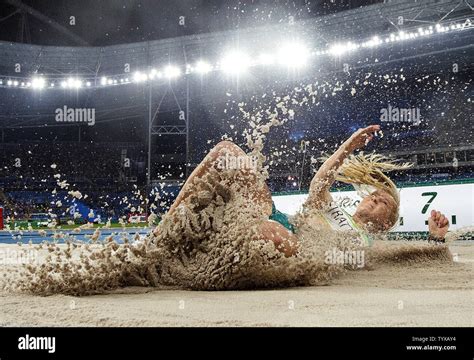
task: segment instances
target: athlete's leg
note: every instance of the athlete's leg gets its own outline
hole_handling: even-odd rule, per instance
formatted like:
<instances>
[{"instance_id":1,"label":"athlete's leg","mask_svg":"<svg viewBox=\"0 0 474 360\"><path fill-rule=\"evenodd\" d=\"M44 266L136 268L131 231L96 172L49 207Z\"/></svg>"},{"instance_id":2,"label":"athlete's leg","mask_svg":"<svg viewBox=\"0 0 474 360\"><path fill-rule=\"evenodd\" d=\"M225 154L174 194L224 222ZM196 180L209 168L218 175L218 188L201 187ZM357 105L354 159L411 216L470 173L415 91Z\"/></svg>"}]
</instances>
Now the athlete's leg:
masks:
<instances>
[{"instance_id":1,"label":"athlete's leg","mask_svg":"<svg viewBox=\"0 0 474 360\"><path fill-rule=\"evenodd\" d=\"M233 156L241 159L248 156L240 147L229 141L222 141L215 146L206 156L200 164L196 167L187 180L184 185L175 201L169 209L168 214L172 214L177 208L181 202L195 192L195 179L203 177L210 173L211 168L220 170L219 162L227 156ZM296 251L296 238L293 234L280 224L274 221L266 220L259 225L259 230L262 238L273 242L279 251L283 252L287 256L293 255ZM240 185L252 190L250 196L253 203L261 206L264 216L269 217L272 211L272 205L271 194L266 184L256 185L257 176L250 176L249 169L241 168L239 171L248 176L242 176L240 180L237 177L237 181L241 181ZM159 231L159 225L155 230L156 235ZM254 181L256 183L249 183Z\"/></svg>"},{"instance_id":2,"label":"athlete's leg","mask_svg":"<svg viewBox=\"0 0 474 360\"><path fill-rule=\"evenodd\" d=\"M188 178L181 190L175 201L169 209L168 213L174 212L181 202L193 193L195 189L194 182L195 178L201 178L209 173L209 169L213 168L219 170L219 162L227 156L244 157L248 156L239 146L229 141L221 141L209 152L203 160L194 170ZM250 190L255 189L251 194L251 196L264 210L265 215L270 216L272 204L270 191L264 183L261 187L253 186L248 186ZM242 185L255 185L247 182L251 181L251 177L246 177L243 181ZM244 172L248 169L239 169L240 171ZM254 179L256 182L256 175Z\"/></svg>"}]
</instances>

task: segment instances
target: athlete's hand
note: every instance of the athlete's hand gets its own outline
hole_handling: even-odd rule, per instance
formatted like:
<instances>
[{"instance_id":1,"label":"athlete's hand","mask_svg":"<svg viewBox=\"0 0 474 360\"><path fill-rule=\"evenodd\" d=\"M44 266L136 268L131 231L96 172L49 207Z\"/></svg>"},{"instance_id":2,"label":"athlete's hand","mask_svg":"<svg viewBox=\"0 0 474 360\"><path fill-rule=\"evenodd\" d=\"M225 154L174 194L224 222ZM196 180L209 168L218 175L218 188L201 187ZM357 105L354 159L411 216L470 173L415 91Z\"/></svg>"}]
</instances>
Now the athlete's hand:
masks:
<instances>
[{"instance_id":1,"label":"athlete's hand","mask_svg":"<svg viewBox=\"0 0 474 360\"><path fill-rule=\"evenodd\" d=\"M429 231L430 235L436 238L440 239L444 239L449 227L449 222L445 215L440 212L440 211L433 210L432 209L430 218L428 220Z\"/></svg>"},{"instance_id":2,"label":"athlete's hand","mask_svg":"<svg viewBox=\"0 0 474 360\"><path fill-rule=\"evenodd\" d=\"M365 128L358 129L355 133L352 134L350 138L346 142L347 150L352 153L354 150L362 148L368 144L373 138L375 132L380 130L380 125L372 125Z\"/></svg>"}]
</instances>

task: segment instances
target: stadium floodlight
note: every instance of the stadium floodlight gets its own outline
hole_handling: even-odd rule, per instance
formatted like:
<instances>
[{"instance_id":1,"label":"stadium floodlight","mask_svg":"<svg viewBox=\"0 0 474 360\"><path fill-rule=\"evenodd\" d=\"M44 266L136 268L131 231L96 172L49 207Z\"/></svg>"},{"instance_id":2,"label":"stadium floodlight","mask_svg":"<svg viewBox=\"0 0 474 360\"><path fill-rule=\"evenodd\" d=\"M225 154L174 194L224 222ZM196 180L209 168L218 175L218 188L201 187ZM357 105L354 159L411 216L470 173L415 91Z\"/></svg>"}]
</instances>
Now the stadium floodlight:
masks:
<instances>
[{"instance_id":1,"label":"stadium floodlight","mask_svg":"<svg viewBox=\"0 0 474 360\"><path fill-rule=\"evenodd\" d=\"M246 71L250 65L250 61L249 57L245 54L239 51L232 51L224 56L221 61L221 70L229 74L236 75L242 73Z\"/></svg>"},{"instance_id":2,"label":"stadium floodlight","mask_svg":"<svg viewBox=\"0 0 474 360\"><path fill-rule=\"evenodd\" d=\"M160 78L162 77L162 73L153 68L153 70L152 68L148 76L148 77L150 80L156 78ZM124 80L127 81L129 80Z\"/></svg>"},{"instance_id":3,"label":"stadium floodlight","mask_svg":"<svg viewBox=\"0 0 474 360\"><path fill-rule=\"evenodd\" d=\"M68 78L67 83L67 87L72 88L78 88L82 87L82 81L78 79L74 78L70 77L72 78Z\"/></svg>"},{"instance_id":4,"label":"stadium floodlight","mask_svg":"<svg viewBox=\"0 0 474 360\"><path fill-rule=\"evenodd\" d=\"M212 66L208 63L202 60L199 60L196 64L194 68L196 72L201 74L205 74L211 71L212 71Z\"/></svg>"},{"instance_id":5,"label":"stadium floodlight","mask_svg":"<svg viewBox=\"0 0 474 360\"><path fill-rule=\"evenodd\" d=\"M399 31L398 35L399 40L405 40L407 37L406 33L403 31Z\"/></svg>"},{"instance_id":6,"label":"stadium floodlight","mask_svg":"<svg viewBox=\"0 0 474 360\"><path fill-rule=\"evenodd\" d=\"M334 56L340 56L350 51L352 51L358 48L359 47L358 45L351 42L346 42L348 43L340 43L332 45L329 49L329 53ZM389 35L391 36L392 41L395 40L392 36L393 34Z\"/></svg>"},{"instance_id":7,"label":"stadium floodlight","mask_svg":"<svg viewBox=\"0 0 474 360\"><path fill-rule=\"evenodd\" d=\"M33 89L40 89L44 88L45 84L45 79L41 77L34 77L31 82L31 85Z\"/></svg>"},{"instance_id":8,"label":"stadium floodlight","mask_svg":"<svg viewBox=\"0 0 474 360\"><path fill-rule=\"evenodd\" d=\"M186 64L185 67L185 74L187 75L191 73L192 71L192 66L190 64Z\"/></svg>"},{"instance_id":9,"label":"stadium floodlight","mask_svg":"<svg viewBox=\"0 0 474 360\"><path fill-rule=\"evenodd\" d=\"M373 36L371 40L371 42L374 46L378 45L382 43L382 40L377 36Z\"/></svg>"},{"instance_id":10,"label":"stadium floodlight","mask_svg":"<svg viewBox=\"0 0 474 360\"><path fill-rule=\"evenodd\" d=\"M186 64L181 68L169 65L160 73L154 68L150 68L146 73L138 72L130 78L125 78L119 74L113 75L109 78L104 76L99 80L83 82L76 78L54 79L48 84L42 75L36 75L31 78L6 78L0 79L0 86L40 89L47 87L52 88L60 86L64 88L79 88L83 86L91 87L99 83L103 86L147 81L152 79L165 77L169 79L183 74L204 74L218 69L231 74L236 75L255 65L267 65L278 63L291 67L298 67L307 63L312 56L330 55L337 56L362 48L371 48L381 45L420 38L436 33L447 33L472 28L473 24L471 20L455 21L445 25L439 23L415 28L409 31L403 30L383 36L373 36L357 43L350 42L342 42L331 45L324 49L310 49L297 42L290 42L284 46L275 54L262 54L254 59L237 49L227 54L218 62L214 64L200 60L194 64Z\"/></svg>"},{"instance_id":11,"label":"stadium floodlight","mask_svg":"<svg viewBox=\"0 0 474 360\"><path fill-rule=\"evenodd\" d=\"M335 56L339 56L345 53L347 50L344 44L338 44L340 43L332 45L329 49L329 52L330 54Z\"/></svg>"},{"instance_id":12,"label":"stadium floodlight","mask_svg":"<svg viewBox=\"0 0 474 360\"><path fill-rule=\"evenodd\" d=\"M306 64L309 58L310 52L308 48L304 45L299 43L288 43L283 45L278 54L278 60L280 64L290 67L296 67L294 68L300 67Z\"/></svg>"},{"instance_id":13,"label":"stadium floodlight","mask_svg":"<svg viewBox=\"0 0 474 360\"><path fill-rule=\"evenodd\" d=\"M258 63L261 65L272 65L275 61L275 57L271 55L267 54L260 54L258 58Z\"/></svg>"},{"instance_id":14,"label":"stadium floodlight","mask_svg":"<svg viewBox=\"0 0 474 360\"><path fill-rule=\"evenodd\" d=\"M148 77L147 75L142 73L138 71L134 73L133 80L138 83L141 82L145 81L149 78Z\"/></svg>"},{"instance_id":15,"label":"stadium floodlight","mask_svg":"<svg viewBox=\"0 0 474 360\"><path fill-rule=\"evenodd\" d=\"M377 36L373 36L370 40L362 44L363 47L375 47L383 43L383 41ZM386 41L387 42L388 42L387 38Z\"/></svg>"},{"instance_id":16,"label":"stadium floodlight","mask_svg":"<svg viewBox=\"0 0 474 360\"><path fill-rule=\"evenodd\" d=\"M149 78L152 79L156 76L157 72L156 69L155 70L154 68L150 70Z\"/></svg>"},{"instance_id":17,"label":"stadium floodlight","mask_svg":"<svg viewBox=\"0 0 474 360\"><path fill-rule=\"evenodd\" d=\"M169 65L165 67L164 72L165 77L170 78L174 78L179 76L181 72L179 68L175 66Z\"/></svg>"},{"instance_id":18,"label":"stadium floodlight","mask_svg":"<svg viewBox=\"0 0 474 360\"><path fill-rule=\"evenodd\" d=\"M425 30L425 29L420 27L419 29L418 27L418 32L420 36L430 35L428 34L430 33L429 30Z\"/></svg>"}]
</instances>

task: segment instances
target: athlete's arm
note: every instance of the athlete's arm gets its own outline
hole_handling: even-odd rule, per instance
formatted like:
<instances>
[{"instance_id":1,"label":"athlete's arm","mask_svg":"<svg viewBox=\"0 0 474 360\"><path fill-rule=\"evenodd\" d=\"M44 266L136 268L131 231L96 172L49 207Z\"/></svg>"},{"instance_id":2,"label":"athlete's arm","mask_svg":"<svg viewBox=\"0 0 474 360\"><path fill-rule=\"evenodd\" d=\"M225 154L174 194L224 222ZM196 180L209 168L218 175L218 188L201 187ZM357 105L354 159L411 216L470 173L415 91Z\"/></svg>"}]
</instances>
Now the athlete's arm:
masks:
<instances>
[{"instance_id":1,"label":"athlete's arm","mask_svg":"<svg viewBox=\"0 0 474 360\"><path fill-rule=\"evenodd\" d=\"M320 207L332 201L332 198L329 192L330 188L334 182L338 169L343 162L351 153L357 149L363 148L367 143L373 139L374 133L380 129L380 125L371 125L371 126L357 130L354 134L341 145L335 153L326 160L317 172L311 182L310 189L310 195L309 197L315 206Z\"/></svg>"}]
</instances>

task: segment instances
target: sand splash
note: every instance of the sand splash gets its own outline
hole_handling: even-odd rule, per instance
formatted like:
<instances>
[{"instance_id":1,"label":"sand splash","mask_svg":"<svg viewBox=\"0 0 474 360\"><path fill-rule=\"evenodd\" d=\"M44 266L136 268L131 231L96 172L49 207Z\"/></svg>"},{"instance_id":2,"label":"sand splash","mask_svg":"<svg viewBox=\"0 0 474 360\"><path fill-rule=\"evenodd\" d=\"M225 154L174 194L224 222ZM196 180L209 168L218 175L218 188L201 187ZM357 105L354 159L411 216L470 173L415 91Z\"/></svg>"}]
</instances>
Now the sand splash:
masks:
<instances>
[{"instance_id":1,"label":"sand splash","mask_svg":"<svg viewBox=\"0 0 474 360\"><path fill-rule=\"evenodd\" d=\"M327 251L366 251L366 260L369 265L384 262L452 261L447 245L429 245L418 242L402 243L390 246L385 242L368 249L356 247L352 241L353 235L316 228L302 221L303 217L296 218L299 247L297 256L287 258L277 250L272 242L261 239L257 229L262 222L267 219L261 206L251 200L254 193L258 191L268 177L266 158L262 153L265 137L272 127L281 125L290 119L294 111L286 107L293 101L287 96L276 100L274 107L251 114L241 110L253 129L244 133L252 155L258 160L256 169L252 172L212 168L205 176L194 180L194 191L173 213L163 216L157 235L150 234L140 241L127 241L120 245L111 239L101 243L92 238L89 244L68 240L64 246L46 242L34 249L47 250L48 254L42 262L28 264L5 271L2 278L2 287L11 291L22 291L40 295L56 294L83 295L95 294L125 286L175 286L181 288L201 290L250 289L259 288L328 284L330 280L346 271L347 264L327 261ZM299 106L308 102L302 91L296 91L297 96L303 97ZM317 93L310 85L306 90L312 97Z\"/></svg>"},{"instance_id":2,"label":"sand splash","mask_svg":"<svg viewBox=\"0 0 474 360\"><path fill-rule=\"evenodd\" d=\"M75 295L96 294L124 286L175 286L181 288L200 290L246 289L329 284L331 279L347 270L347 264L327 263L326 253L334 249L340 251L365 250L367 267L382 262L409 263L423 261L452 261L447 246L423 244L416 242L379 245L369 249L362 249L352 244L350 235L312 227L301 220L298 227L299 250L297 256L287 258L275 248L273 243L259 238L258 225L266 219L261 208L248 200L256 188L239 186L243 174L237 171L211 169L207 176L195 180L195 192L190 196L171 214L166 215L160 223L158 236L150 234L143 240L119 244L110 239L105 242L78 243L69 241L64 245L45 243L34 248L48 251L47 257L40 264L26 264L3 278L3 287L13 291L23 291L40 295L62 294ZM259 182L254 182L256 187L261 186Z\"/></svg>"}]
</instances>

